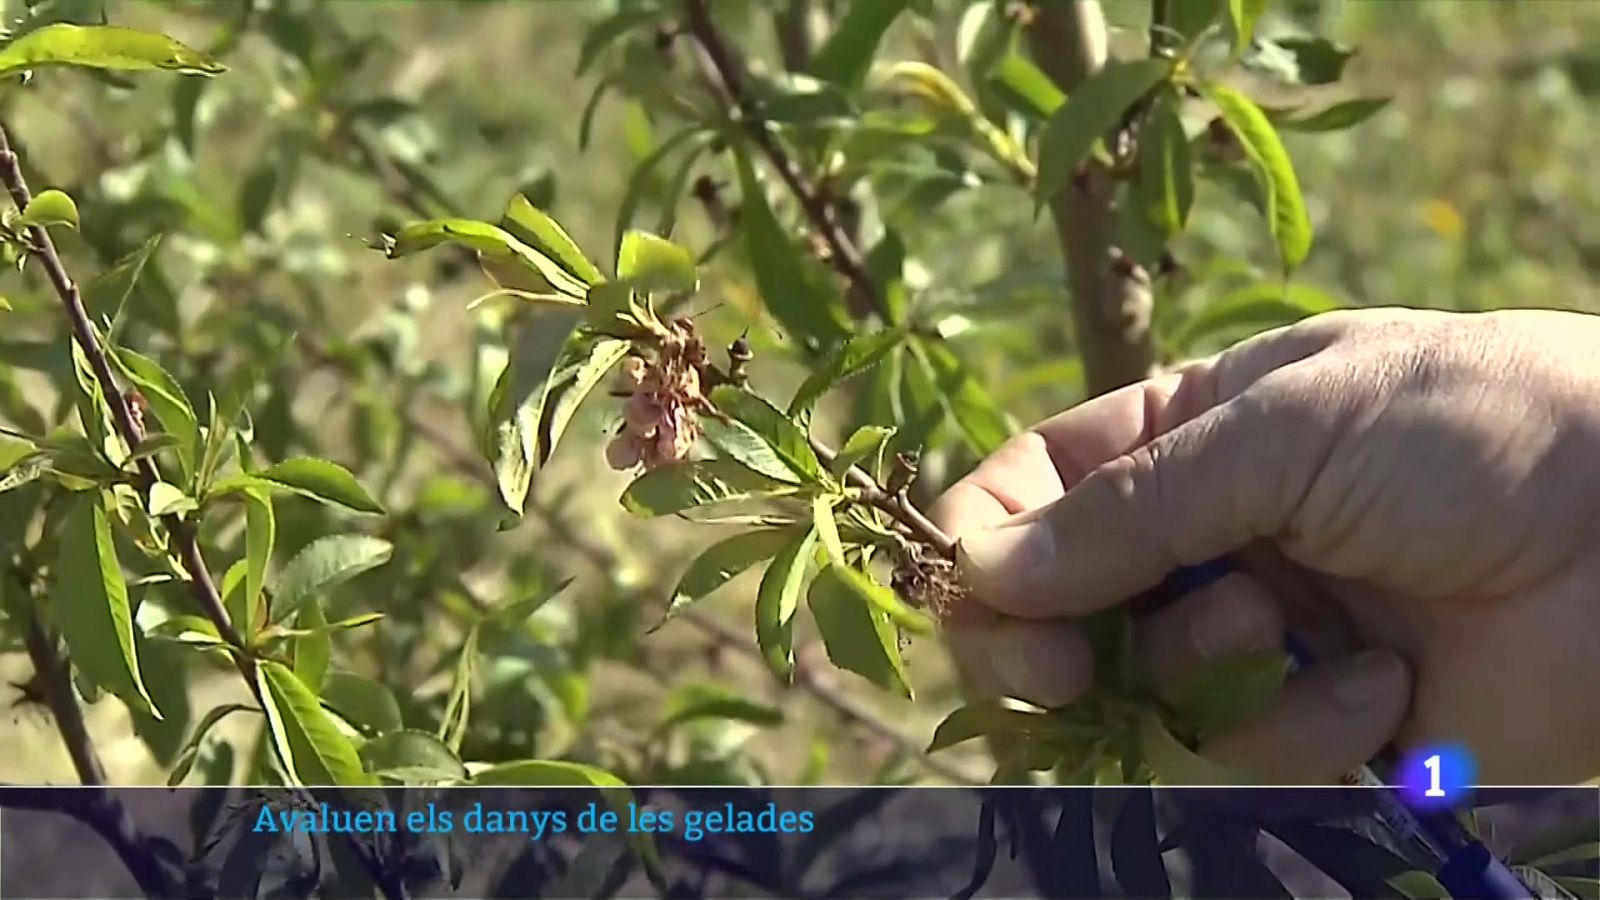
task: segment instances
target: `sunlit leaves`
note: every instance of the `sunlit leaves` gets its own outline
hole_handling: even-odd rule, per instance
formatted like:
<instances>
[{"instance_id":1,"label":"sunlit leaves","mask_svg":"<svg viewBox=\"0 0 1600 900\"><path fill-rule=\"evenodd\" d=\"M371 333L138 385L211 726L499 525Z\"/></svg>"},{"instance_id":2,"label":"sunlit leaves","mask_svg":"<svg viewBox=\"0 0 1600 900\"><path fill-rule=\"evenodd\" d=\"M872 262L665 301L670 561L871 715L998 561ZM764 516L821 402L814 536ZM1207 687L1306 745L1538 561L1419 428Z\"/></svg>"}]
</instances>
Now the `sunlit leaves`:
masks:
<instances>
[{"instance_id":1,"label":"sunlit leaves","mask_svg":"<svg viewBox=\"0 0 1600 900\"><path fill-rule=\"evenodd\" d=\"M635 479L623 493L621 502L625 509L638 516L660 516L717 503L775 497L794 492L796 487L760 474L735 461L718 459L689 461L666 466L647 472Z\"/></svg>"},{"instance_id":2,"label":"sunlit leaves","mask_svg":"<svg viewBox=\"0 0 1600 900\"><path fill-rule=\"evenodd\" d=\"M710 399L719 411L729 416L759 436L788 469L795 482L814 482L821 474L821 465L804 431L787 416L751 392L731 385L721 385L711 392Z\"/></svg>"},{"instance_id":3,"label":"sunlit leaves","mask_svg":"<svg viewBox=\"0 0 1600 900\"><path fill-rule=\"evenodd\" d=\"M841 564L833 564L824 569L813 581L807 596L808 604L822 637L829 659L837 666L860 675L876 686L911 698L912 693L901 654L899 633L888 614L873 602L875 592L868 587L875 587L867 576Z\"/></svg>"},{"instance_id":4,"label":"sunlit leaves","mask_svg":"<svg viewBox=\"0 0 1600 900\"><path fill-rule=\"evenodd\" d=\"M265 586L267 570L276 538L276 521L270 494L262 489L251 488L243 491L246 513L246 567L243 585L244 594L240 607L245 613L243 620L234 623L244 634L254 633L256 608Z\"/></svg>"},{"instance_id":5,"label":"sunlit leaves","mask_svg":"<svg viewBox=\"0 0 1600 900\"><path fill-rule=\"evenodd\" d=\"M352 742L341 733L319 703L315 695L289 668L275 661L262 660L257 663L258 678L264 697L268 722L275 744L288 757L284 762L291 767L291 773L301 785L368 786L375 780L365 772Z\"/></svg>"},{"instance_id":6,"label":"sunlit leaves","mask_svg":"<svg viewBox=\"0 0 1600 900\"><path fill-rule=\"evenodd\" d=\"M656 727L657 732L664 732L675 726L704 719L713 719L737 721L761 727L769 727L783 724L784 716L780 709L741 696L738 692L701 685L690 685L676 693L669 702L667 714Z\"/></svg>"},{"instance_id":7,"label":"sunlit leaves","mask_svg":"<svg viewBox=\"0 0 1600 900\"><path fill-rule=\"evenodd\" d=\"M814 369L798 389L788 408L789 416L809 414L813 406L828 390L877 364L888 353L905 340L906 332L902 329L889 329L853 338L835 350L823 364Z\"/></svg>"},{"instance_id":8,"label":"sunlit leaves","mask_svg":"<svg viewBox=\"0 0 1600 900\"><path fill-rule=\"evenodd\" d=\"M1233 55L1236 59L1250 46L1254 38L1257 20L1266 10L1271 0L1228 0L1228 16L1233 36Z\"/></svg>"},{"instance_id":9,"label":"sunlit leaves","mask_svg":"<svg viewBox=\"0 0 1600 900\"><path fill-rule=\"evenodd\" d=\"M96 492L73 498L72 507L62 525L54 567L56 582L50 599L51 618L63 636L75 667L91 681L126 702L132 708L160 718L141 677L135 642L133 616L127 589L116 553L109 521Z\"/></svg>"},{"instance_id":10,"label":"sunlit leaves","mask_svg":"<svg viewBox=\"0 0 1600 900\"><path fill-rule=\"evenodd\" d=\"M539 276L554 290L580 298L586 295L588 286L548 256L520 240L499 226L480 221L458 218L450 218L416 222L405 226L384 242L384 249L389 258L397 258L420 252L445 243L453 243L478 252L486 257L511 260L525 267L529 273Z\"/></svg>"},{"instance_id":11,"label":"sunlit leaves","mask_svg":"<svg viewBox=\"0 0 1600 900\"><path fill-rule=\"evenodd\" d=\"M755 622L758 647L770 670L786 684L793 675L793 621L817 536L814 529L806 529L783 547L765 573L758 589L755 606Z\"/></svg>"},{"instance_id":12,"label":"sunlit leaves","mask_svg":"<svg viewBox=\"0 0 1600 900\"><path fill-rule=\"evenodd\" d=\"M1021 54L1013 52L998 62L990 74L988 82L1011 108L1035 121L1047 122L1066 102L1066 96L1038 66Z\"/></svg>"},{"instance_id":13,"label":"sunlit leaves","mask_svg":"<svg viewBox=\"0 0 1600 900\"><path fill-rule=\"evenodd\" d=\"M1138 61L1109 63L1083 83L1051 117L1041 140L1035 196L1038 204L1042 204L1055 196L1068 182L1079 163L1088 156L1095 143L1120 122L1127 108L1170 75L1171 63L1160 59L1143 59Z\"/></svg>"},{"instance_id":14,"label":"sunlit leaves","mask_svg":"<svg viewBox=\"0 0 1600 900\"><path fill-rule=\"evenodd\" d=\"M1266 193L1267 219L1285 271L1292 271L1307 257L1312 241L1311 223L1292 163L1275 130L1263 111L1241 92L1223 85L1209 85L1205 90L1257 169Z\"/></svg>"},{"instance_id":15,"label":"sunlit leaves","mask_svg":"<svg viewBox=\"0 0 1600 900\"><path fill-rule=\"evenodd\" d=\"M525 196L518 194L510 201L500 224L503 229L550 258L585 285L593 285L602 280L602 275L561 226L555 220L532 204Z\"/></svg>"},{"instance_id":16,"label":"sunlit leaves","mask_svg":"<svg viewBox=\"0 0 1600 900\"><path fill-rule=\"evenodd\" d=\"M334 463L313 457L296 457L252 473L247 477L258 482L263 482L324 503L336 504L357 512L379 514L384 512L383 507L369 495L349 471Z\"/></svg>"},{"instance_id":17,"label":"sunlit leaves","mask_svg":"<svg viewBox=\"0 0 1600 900\"><path fill-rule=\"evenodd\" d=\"M56 189L50 189L41 192L33 197L17 218L15 224L19 227L44 227L60 225L76 229L79 224L79 214L76 204L70 195Z\"/></svg>"},{"instance_id":18,"label":"sunlit leaves","mask_svg":"<svg viewBox=\"0 0 1600 900\"><path fill-rule=\"evenodd\" d=\"M972 372L945 343L931 340L921 340L912 345L917 362L924 366L936 385L940 400L962 436L976 453L985 454L993 452L1009 438L1014 429L1009 417L998 407L992 396Z\"/></svg>"},{"instance_id":19,"label":"sunlit leaves","mask_svg":"<svg viewBox=\"0 0 1600 900\"><path fill-rule=\"evenodd\" d=\"M834 476L842 478L850 468L859 464L877 452L882 445L894 434L894 428L881 426L863 426L852 433L838 451L830 468Z\"/></svg>"},{"instance_id":20,"label":"sunlit leaves","mask_svg":"<svg viewBox=\"0 0 1600 900\"><path fill-rule=\"evenodd\" d=\"M114 70L164 70L193 75L217 75L227 68L214 59L164 35L110 25L84 26L58 22L33 31L0 48L0 75L47 66L70 66Z\"/></svg>"},{"instance_id":21,"label":"sunlit leaves","mask_svg":"<svg viewBox=\"0 0 1600 900\"><path fill-rule=\"evenodd\" d=\"M775 555L794 540L793 531L781 529L766 529L746 532L722 540L708 548L693 562L677 584L662 622L681 610L699 601L754 565Z\"/></svg>"},{"instance_id":22,"label":"sunlit leaves","mask_svg":"<svg viewBox=\"0 0 1600 900\"><path fill-rule=\"evenodd\" d=\"M517 515L522 513L534 473L547 462L583 400L595 389L608 371L627 354L629 344L625 340L598 335L583 329L575 329L568 336L549 371L542 378L532 370L535 364L514 348L513 357L491 395L486 449L495 473L502 503Z\"/></svg>"},{"instance_id":23,"label":"sunlit leaves","mask_svg":"<svg viewBox=\"0 0 1600 900\"><path fill-rule=\"evenodd\" d=\"M643 231L629 230L623 233L617 263L617 277L637 290L647 293L657 291L677 293L691 293L698 289L698 275L693 257L682 247L668 240Z\"/></svg>"},{"instance_id":24,"label":"sunlit leaves","mask_svg":"<svg viewBox=\"0 0 1600 900\"><path fill-rule=\"evenodd\" d=\"M200 447L200 431L195 409L176 379L154 360L126 348L117 347L111 357L124 376L134 383L147 404L165 430L178 439L177 451L186 476L192 475L195 457Z\"/></svg>"},{"instance_id":25,"label":"sunlit leaves","mask_svg":"<svg viewBox=\"0 0 1600 900\"><path fill-rule=\"evenodd\" d=\"M1054 730L1052 717L1044 711L1022 708L1002 700L983 700L969 703L954 710L940 722L925 752L933 753L980 737L1005 735L1015 738L1034 738L1051 734Z\"/></svg>"},{"instance_id":26,"label":"sunlit leaves","mask_svg":"<svg viewBox=\"0 0 1600 900\"><path fill-rule=\"evenodd\" d=\"M388 541L366 535L349 534L327 536L316 539L303 548L283 567L276 580L273 598L273 619L281 621L297 613L301 605L323 595L333 588L388 561L394 548Z\"/></svg>"}]
</instances>

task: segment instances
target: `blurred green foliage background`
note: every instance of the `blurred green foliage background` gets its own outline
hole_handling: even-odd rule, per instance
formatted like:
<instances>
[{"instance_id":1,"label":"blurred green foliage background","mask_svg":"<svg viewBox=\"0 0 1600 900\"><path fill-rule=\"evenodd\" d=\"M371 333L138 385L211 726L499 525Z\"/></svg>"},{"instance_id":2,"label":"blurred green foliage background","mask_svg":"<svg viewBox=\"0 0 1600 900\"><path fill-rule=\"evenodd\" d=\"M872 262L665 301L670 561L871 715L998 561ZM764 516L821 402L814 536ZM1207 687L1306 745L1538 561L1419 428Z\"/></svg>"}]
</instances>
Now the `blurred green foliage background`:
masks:
<instances>
[{"instance_id":1,"label":"blurred green foliage background","mask_svg":"<svg viewBox=\"0 0 1600 900\"><path fill-rule=\"evenodd\" d=\"M59 239L80 279L104 270L156 233L165 234L132 304L127 340L172 367L191 393L245 364L267 367L254 415L258 441L271 458L312 451L350 467L393 513L372 528L396 545L392 562L342 587L329 618L377 609L389 617L379 630L351 634L344 665L390 686L407 723L432 728L449 690L470 610L572 586L485 648L467 746L482 760L573 754L643 778L801 783L986 776L978 750L941 754L938 772L916 751L958 698L938 646L925 640L908 653L919 701L894 700L822 667L785 692L733 644L747 639L753 578L743 578L704 607L729 625L729 639L680 621L646 637L657 608L709 530L630 520L615 501L628 478L605 467L599 451L616 409L594 401L535 485L537 515L504 533L475 448L476 410L502 359L503 310L467 308L487 285L470 261L439 253L389 263L366 240L401 221L449 211L493 221L518 190L557 217L594 258L608 258L632 171L664 138L640 106L612 93L598 105L587 147L577 142L586 99L610 62L575 76L588 27L615 10L612 2L194 1L105 3L110 22L160 30L221 55L231 71L212 80L146 76L119 86L76 72L45 72L0 94L0 111L35 186L59 186L79 199L83 230ZM1600 311L1600 188L1593 157L1600 126L1600 5L1579 0L1302 0L1279 5L1260 30L1318 33L1360 48L1338 90L1394 100L1373 119L1347 132L1286 137L1310 206L1317 244L1295 281L1347 305L1405 305L1474 310L1532 305ZM1026 193L1002 182L946 185L908 165L905 197L878 210L909 241L908 285L927 302L957 309L945 323L984 385L1021 424L1082 399L1055 236ZM1272 266L1261 220L1216 186L1202 182L1195 220L1173 252L1195 268L1157 292L1157 321L1177 322L1230 288L1228 273ZM15 310L0 314L0 421L54 420L62 356L39 353L66 333L40 280L6 274L0 288ZM115 782L161 782L186 722L243 690L225 670L186 680L181 669L163 689L188 696L192 717L135 724L115 700L90 706L90 725ZM698 308L705 331L724 344L749 328L766 384L795 381L745 270L714 261ZM73 772L44 710L14 689L0 723L0 777L13 782L73 781ZM924 59L954 70L962 3L939 3L896 23L880 59ZM716 224L660 177L645 186L642 221L679 201L677 240L700 249L716 241ZM717 0L716 9L752 60L776 58L764 3ZM292 499L279 502L280 559L338 514ZM666 717L722 690L749 700L739 714L659 728ZM953 445L925 461L922 490L931 496L973 462L970 452ZM1141 40L1147 3L1108 2L1117 43ZM1272 323L1246 319L1167 353L1197 354ZM34 13L98 22L99 3L59 0ZM238 717L223 725L244 766L256 726ZM28 659L8 645L0 659L3 681L26 683ZM0 504L0 529L18 523L19 507ZM560 339L555 326L525 330L530 341ZM240 529L223 527L215 540L237 546ZM23 3L9 0L8 21L30 16Z\"/></svg>"}]
</instances>

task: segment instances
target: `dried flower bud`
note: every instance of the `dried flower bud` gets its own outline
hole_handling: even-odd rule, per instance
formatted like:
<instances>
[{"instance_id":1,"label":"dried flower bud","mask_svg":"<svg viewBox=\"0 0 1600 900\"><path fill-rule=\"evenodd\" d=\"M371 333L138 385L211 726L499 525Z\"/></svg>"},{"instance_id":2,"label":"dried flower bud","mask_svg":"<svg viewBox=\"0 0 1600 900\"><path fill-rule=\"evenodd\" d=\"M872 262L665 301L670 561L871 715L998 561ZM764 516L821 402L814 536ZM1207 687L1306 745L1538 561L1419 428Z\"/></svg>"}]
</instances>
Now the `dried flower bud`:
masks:
<instances>
[{"instance_id":1,"label":"dried flower bud","mask_svg":"<svg viewBox=\"0 0 1600 900\"><path fill-rule=\"evenodd\" d=\"M149 408L148 400L138 391L133 389L127 389L123 395L136 430L141 437L146 433L145 415Z\"/></svg>"},{"instance_id":2,"label":"dried flower bud","mask_svg":"<svg viewBox=\"0 0 1600 900\"><path fill-rule=\"evenodd\" d=\"M648 363L644 358L636 355L630 355L624 359L621 370L625 382L632 386L637 386L643 381L648 371Z\"/></svg>"},{"instance_id":3,"label":"dried flower bud","mask_svg":"<svg viewBox=\"0 0 1600 900\"><path fill-rule=\"evenodd\" d=\"M918 459L916 454L911 452L898 452L895 457L893 466L885 486L890 493L897 494L906 489L916 477L918 470Z\"/></svg>"}]
</instances>

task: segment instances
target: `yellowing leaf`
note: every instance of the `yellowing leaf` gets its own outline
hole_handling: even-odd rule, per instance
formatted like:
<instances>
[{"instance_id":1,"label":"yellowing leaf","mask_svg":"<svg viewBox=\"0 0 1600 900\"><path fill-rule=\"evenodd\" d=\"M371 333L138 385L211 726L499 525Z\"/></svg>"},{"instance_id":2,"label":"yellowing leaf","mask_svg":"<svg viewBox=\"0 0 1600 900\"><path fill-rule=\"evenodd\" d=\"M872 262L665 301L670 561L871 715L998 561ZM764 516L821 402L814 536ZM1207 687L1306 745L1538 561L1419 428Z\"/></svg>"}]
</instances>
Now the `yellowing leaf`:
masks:
<instances>
[{"instance_id":1,"label":"yellowing leaf","mask_svg":"<svg viewBox=\"0 0 1600 900\"><path fill-rule=\"evenodd\" d=\"M67 23L56 23L28 33L0 49L0 76L27 69L58 65L115 70L164 70L193 75L217 75L227 68L213 58L164 35L109 25L83 26Z\"/></svg>"},{"instance_id":2,"label":"yellowing leaf","mask_svg":"<svg viewBox=\"0 0 1600 900\"><path fill-rule=\"evenodd\" d=\"M79 214L75 203L69 195L59 190L49 189L35 195L17 219L16 224L20 227L43 227L55 225L63 225L76 229L79 225Z\"/></svg>"}]
</instances>

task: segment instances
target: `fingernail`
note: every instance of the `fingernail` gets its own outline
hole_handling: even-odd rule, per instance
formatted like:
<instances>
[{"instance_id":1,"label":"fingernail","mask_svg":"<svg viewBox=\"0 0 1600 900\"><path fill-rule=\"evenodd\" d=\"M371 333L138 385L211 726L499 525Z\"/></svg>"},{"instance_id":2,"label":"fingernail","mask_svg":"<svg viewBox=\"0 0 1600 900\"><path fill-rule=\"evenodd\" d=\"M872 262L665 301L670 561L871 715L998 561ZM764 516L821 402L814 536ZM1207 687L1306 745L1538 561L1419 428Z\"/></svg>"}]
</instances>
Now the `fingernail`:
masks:
<instances>
[{"instance_id":1,"label":"fingernail","mask_svg":"<svg viewBox=\"0 0 1600 900\"><path fill-rule=\"evenodd\" d=\"M1226 656L1246 648L1262 625L1255 607L1232 594L1224 594L1222 600L1204 614L1195 616L1190 623L1189 631L1192 645L1202 659L1213 659Z\"/></svg>"},{"instance_id":2,"label":"fingernail","mask_svg":"<svg viewBox=\"0 0 1600 900\"><path fill-rule=\"evenodd\" d=\"M962 537L958 545L958 559L963 577L980 597L997 589L1012 589L1021 584L1028 584L1031 572L1050 567L1055 551L1053 538L1044 522L1036 521L974 531Z\"/></svg>"},{"instance_id":3,"label":"fingernail","mask_svg":"<svg viewBox=\"0 0 1600 900\"><path fill-rule=\"evenodd\" d=\"M1375 701L1392 688L1403 677L1402 664L1397 656L1390 652L1378 650L1368 650L1342 663L1340 674L1332 689L1334 697L1343 706L1353 709L1363 707Z\"/></svg>"}]
</instances>

